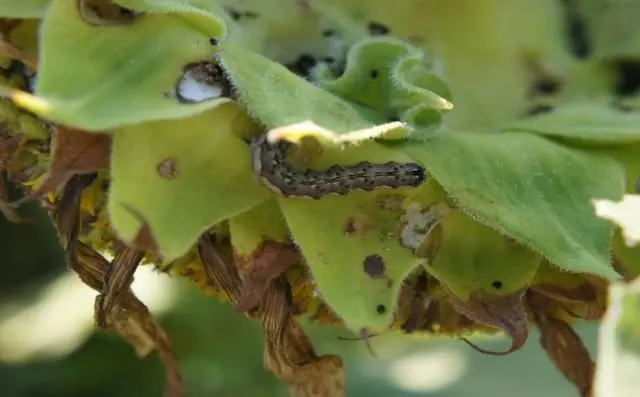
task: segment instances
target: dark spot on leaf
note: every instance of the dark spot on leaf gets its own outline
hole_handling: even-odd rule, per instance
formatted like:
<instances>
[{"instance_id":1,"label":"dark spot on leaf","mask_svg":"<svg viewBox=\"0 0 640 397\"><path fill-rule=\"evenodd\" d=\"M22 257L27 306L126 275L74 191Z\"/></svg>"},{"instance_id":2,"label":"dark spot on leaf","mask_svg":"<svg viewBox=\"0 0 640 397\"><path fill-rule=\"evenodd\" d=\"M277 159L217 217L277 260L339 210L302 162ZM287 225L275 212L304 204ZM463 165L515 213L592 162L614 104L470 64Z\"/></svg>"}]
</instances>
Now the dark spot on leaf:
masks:
<instances>
[{"instance_id":1,"label":"dark spot on leaf","mask_svg":"<svg viewBox=\"0 0 640 397\"><path fill-rule=\"evenodd\" d=\"M160 176L166 179L174 179L179 176L179 172L176 165L177 161L176 157L169 157L158 164L156 168L157 171Z\"/></svg>"},{"instance_id":2,"label":"dark spot on leaf","mask_svg":"<svg viewBox=\"0 0 640 397\"><path fill-rule=\"evenodd\" d=\"M210 37L209 42L212 46L218 46L219 42L217 38L211 38Z\"/></svg>"},{"instance_id":3,"label":"dark spot on leaf","mask_svg":"<svg viewBox=\"0 0 640 397\"><path fill-rule=\"evenodd\" d=\"M225 9L227 10L226 11L234 21L239 21L242 15L242 14L238 11L229 7Z\"/></svg>"},{"instance_id":4,"label":"dark spot on leaf","mask_svg":"<svg viewBox=\"0 0 640 397\"><path fill-rule=\"evenodd\" d=\"M370 73L370 77L374 79L378 77L379 73L379 71L377 70L372 70Z\"/></svg>"},{"instance_id":5,"label":"dark spot on leaf","mask_svg":"<svg viewBox=\"0 0 640 397\"><path fill-rule=\"evenodd\" d=\"M120 6L110 0L77 0L77 5L82 19L89 24L95 26L115 26L133 23L141 17L142 13L137 12Z\"/></svg>"},{"instance_id":6,"label":"dark spot on leaf","mask_svg":"<svg viewBox=\"0 0 640 397\"><path fill-rule=\"evenodd\" d=\"M256 19L260 16L256 13L251 11L246 11L248 12L244 12L243 17L249 19Z\"/></svg>"},{"instance_id":7,"label":"dark spot on leaf","mask_svg":"<svg viewBox=\"0 0 640 397\"><path fill-rule=\"evenodd\" d=\"M386 313L386 306L382 304L381 304L376 307L376 311L378 314L382 314Z\"/></svg>"},{"instance_id":8,"label":"dark spot on leaf","mask_svg":"<svg viewBox=\"0 0 640 397\"><path fill-rule=\"evenodd\" d=\"M325 29L327 30L323 30L321 34L322 34L323 37L330 37L334 35L335 34L335 30L331 29Z\"/></svg>"},{"instance_id":9,"label":"dark spot on leaf","mask_svg":"<svg viewBox=\"0 0 640 397\"><path fill-rule=\"evenodd\" d=\"M529 116L533 116L546 113L553 111L553 107L549 105L537 105L528 111L526 115Z\"/></svg>"},{"instance_id":10,"label":"dark spot on leaf","mask_svg":"<svg viewBox=\"0 0 640 397\"><path fill-rule=\"evenodd\" d=\"M618 78L615 90L619 96L632 96L640 91L640 60L620 60L613 65L617 70Z\"/></svg>"},{"instance_id":11,"label":"dark spot on leaf","mask_svg":"<svg viewBox=\"0 0 640 397\"><path fill-rule=\"evenodd\" d=\"M504 284L500 281L496 281L492 282L492 287L496 289L501 289L503 285Z\"/></svg>"},{"instance_id":12,"label":"dark spot on leaf","mask_svg":"<svg viewBox=\"0 0 640 397\"><path fill-rule=\"evenodd\" d=\"M378 255L374 254L375 255L370 255L365 258L363 262L364 272L368 275L373 278L384 276L385 272L385 264L383 258Z\"/></svg>"},{"instance_id":13,"label":"dark spot on leaf","mask_svg":"<svg viewBox=\"0 0 640 397\"><path fill-rule=\"evenodd\" d=\"M349 235L349 236L354 234L356 230L354 223L356 221L352 218L348 218L347 222L344 229L344 234Z\"/></svg>"},{"instance_id":14,"label":"dark spot on leaf","mask_svg":"<svg viewBox=\"0 0 640 397\"><path fill-rule=\"evenodd\" d=\"M298 59L292 63L288 64L287 67L290 71L302 77L306 77L310 75L311 70L316 66L317 60L311 55L306 53L301 55Z\"/></svg>"},{"instance_id":15,"label":"dark spot on leaf","mask_svg":"<svg viewBox=\"0 0 640 397\"><path fill-rule=\"evenodd\" d=\"M546 95L552 95L556 93L559 89L561 85L559 81L552 79L548 78L544 78L537 81L533 86L533 90L535 94Z\"/></svg>"},{"instance_id":16,"label":"dark spot on leaf","mask_svg":"<svg viewBox=\"0 0 640 397\"><path fill-rule=\"evenodd\" d=\"M566 26L566 34L569 40L569 46L573 54L580 59L585 59L589 56L591 49L591 44L588 36L586 24L584 18L577 9L577 2L572 0L564 0L560 3L564 6Z\"/></svg>"},{"instance_id":17,"label":"dark spot on leaf","mask_svg":"<svg viewBox=\"0 0 640 397\"><path fill-rule=\"evenodd\" d=\"M203 61L186 65L181 76L176 85L175 91L175 95L179 102L186 104L199 103L208 100L222 98L230 98L232 95L232 85L221 67L215 63L208 61Z\"/></svg>"},{"instance_id":18,"label":"dark spot on leaf","mask_svg":"<svg viewBox=\"0 0 640 397\"><path fill-rule=\"evenodd\" d=\"M377 22L372 21L368 23L367 27L370 33L371 34L375 36L378 35L386 35L390 33L390 29L386 26L382 24Z\"/></svg>"}]
</instances>

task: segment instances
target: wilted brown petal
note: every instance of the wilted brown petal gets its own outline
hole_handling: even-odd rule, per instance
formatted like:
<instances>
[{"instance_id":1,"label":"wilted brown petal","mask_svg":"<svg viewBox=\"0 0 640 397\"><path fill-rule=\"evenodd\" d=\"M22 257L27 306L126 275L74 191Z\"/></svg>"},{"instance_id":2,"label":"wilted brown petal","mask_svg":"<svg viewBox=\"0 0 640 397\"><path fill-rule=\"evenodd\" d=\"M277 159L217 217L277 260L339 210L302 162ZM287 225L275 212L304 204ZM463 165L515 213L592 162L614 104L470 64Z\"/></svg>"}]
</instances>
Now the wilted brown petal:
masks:
<instances>
[{"instance_id":1,"label":"wilted brown petal","mask_svg":"<svg viewBox=\"0 0 640 397\"><path fill-rule=\"evenodd\" d=\"M32 54L27 54L21 48L11 41L9 37L13 29L18 25L20 21L5 19L3 17L0 28L0 53L7 56L11 59L19 61L30 68L33 71L37 70L38 66L37 58Z\"/></svg>"},{"instance_id":2,"label":"wilted brown petal","mask_svg":"<svg viewBox=\"0 0 640 397\"><path fill-rule=\"evenodd\" d=\"M236 265L243 282L242 295L236 309L243 312L253 309L259 304L263 297L272 280L276 279L286 271L300 262L300 255L291 244L284 244L266 238L254 251L251 255L234 255Z\"/></svg>"},{"instance_id":3,"label":"wilted brown petal","mask_svg":"<svg viewBox=\"0 0 640 397\"><path fill-rule=\"evenodd\" d=\"M569 306L579 306L579 312L566 307L566 310L576 317L588 320L600 320L604 314L606 307L606 303L599 300L599 294L594 285L586 281L577 287L571 289L567 289L557 285L549 284L542 284L531 287L530 289Z\"/></svg>"},{"instance_id":4,"label":"wilted brown petal","mask_svg":"<svg viewBox=\"0 0 640 397\"><path fill-rule=\"evenodd\" d=\"M528 318L523 306L524 289L510 295L499 295L483 293L472 293L468 301L464 302L455 296L451 294L451 301L456 310L468 317L473 321L503 330L512 340L511 346L507 351L501 352L488 351L481 348L463 338L463 341L482 353L493 355L506 355L518 350L523 347L528 338Z\"/></svg>"},{"instance_id":5,"label":"wilted brown petal","mask_svg":"<svg viewBox=\"0 0 640 397\"><path fill-rule=\"evenodd\" d=\"M551 315L548 310L550 306L548 298L534 291L529 291L527 295L527 302L534 316L534 320L541 332L540 343L557 367L564 375L570 381L578 388L581 397L591 397L595 372L595 365L582 341L569 324Z\"/></svg>"},{"instance_id":6,"label":"wilted brown petal","mask_svg":"<svg viewBox=\"0 0 640 397\"><path fill-rule=\"evenodd\" d=\"M403 321L401 328L404 332L409 333L419 329L424 324L431 301L427 293L428 281L428 276L425 272L417 276L414 284L405 284L400 292L398 300L398 312Z\"/></svg>"},{"instance_id":7,"label":"wilted brown petal","mask_svg":"<svg viewBox=\"0 0 640 397\"><path fill-rule=\"evenodd\" d=\"M15 223L20 223L24 220L13 207L10 203L7 190L5 181L3 175L0 174L0 211L8 221Z\"/></svg>"},{"instance_id":8,"label":"wilted brown petal","mask_svg":"<svg viewBox=\"0 0 640 397\"><path fill-rule=\"evenodd\" d=\"M58 126L55 131L55 149L52 155L52 161L47 176L41 185L31 193L31 197L40 197L68 181L73 175L90 173L108 168L111 145L111 136L104 134L90 133L75 129Z\"/></svg>"},{"instance_id":9,"label":"wilted brown petal","mask_svg":"<svg viewBox=\"0 0 640 397\"><path fill-rule=\"evenodd\" d=\"M54 222L60 242L65 253L67 263L74 271L78 272L78 264L76 258L74 245L77 243L79 231L80 205L81 197L84 190L96 179L97 175L93 173L94 174L76 175L69 179L64 187L60 196L51 212L51 216ZM101 281L99 288L92 286L93 289L101 290Z\"/></svg>"},{"instance_id":10,"label":"wilted brown petal","mask_svg":"<svg viewBox=\"0 0 640 397\"><path fill-rule=\"evenodd\" d=\"M2 136L0 139L0 170L3 170L11 164L14 152L19 148L24 137L24 133L17 133L15 134ZM9 201L8 193L6 187L4 176L0 172L0 212L10 221L16 223L22 222L22 218L16 211ZM8 131L1 131L4 133L8 133Z\"/></svg>"}]
</instances>

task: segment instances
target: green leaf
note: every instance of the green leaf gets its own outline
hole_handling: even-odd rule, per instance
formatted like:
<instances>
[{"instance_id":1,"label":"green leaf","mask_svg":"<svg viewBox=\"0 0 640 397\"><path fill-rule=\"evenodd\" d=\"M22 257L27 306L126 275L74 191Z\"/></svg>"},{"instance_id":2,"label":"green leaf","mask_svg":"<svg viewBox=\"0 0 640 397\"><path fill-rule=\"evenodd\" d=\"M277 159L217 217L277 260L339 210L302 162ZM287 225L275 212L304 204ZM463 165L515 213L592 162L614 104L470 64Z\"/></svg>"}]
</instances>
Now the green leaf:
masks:
<instances>
[{"instance_id":1,"label":"green leaf","mask_svg":"<svg viewBox=\"0 0 640 397\"><path fill-rule=\"evenodd\" d=\"M177 13L147 14L130 24L107 26L93 26L83 20L74 1L54 0L45 17L41 32L40 68L35 89L36 98L23 93L14 98L17 103L52 121L92 131L112 129L124 125L146 121L186 117L217 106L229 99L215 98L192 104L181 104L174 94L184 68L188 63L212 59L214 50L209 41L210 37L223 37L225 28L216 16L182 6ZM205 32L203 17L208 24Z\"/></svg>"},{"instance_id":2,"label":"green leaf","mask_svg":"<svg viewBox=\"0 0 640 397\"><path fill-rule=\"evenodd\" d=\"M120 129L114 135L111 162L111 183L109 195L108 210L113 227L121 238L129 242L134 240L142 225L141 220L130 212L129 208L135 209L148 225L165 260L169 261L183 255L204 231L213 225L238 214L269 198L268 191L256 181L250 161L251 157L248 146L233 134L247 116L240 108L231 103L186 119L149 122Z\"/></svg>"},{"instance_id":3,"label":"green leaf","mask_svg":"<svg viewBox=\"0 0 640 397\"><path fill-rule=\"evenodd\" d=\"M4 18L41 18L44 14L51 0L0 0L0 15Z\"/></svg>"},{"instance_id":4,"label":"green leaf","mask_svg":"<svg viewBox=\"0 0 640 397\"><path fill-rule=\"evenodd\" d=\"M221 48L217 55L222 65L226 70L236 89L239 97L253 115L269 128L275 128L307 121L311 121L323 128L341 133L373 127L373 124L363 117L357 110L344 100L324 90L313 85L290 72L283 66L232 43L221 43Z\"/></svg>"},{"instance_id":5,"label":"green leaf","mask_svg":"<svg viewBox=\"0 0 640 397\"><path fill-rule=\"evenodd\" d=\"M512 132L496 134L482 134L445 131L432 139L406 144L403 149L421 163L463 209L474 218L503 233L511 236L545 255L551 262L568 271L592 273L611 279L619 277L609 264L611 240L614 226L596 216L592 204L593 199L618 199L623 195L625 182L623 169L610 157L569 148L532 134Z\"/></svg>"},{"instance_id":6,"label":"green leaf","mask_svg":"<svg viewBox=\"0 0 640 397\"><path fill-rule=\"evenodd\" d=\"M421 50L399 40L387 38L369 38L361 41L353 46L348 53L345 72L340 76L334 77L328 66L319 66L315 73L315 77L320 86L339 96L355 103L373 108L384 114L400 114L417 105L425 105L431 108L450 110L453 106L450 101L451 94L446 84L434 74L429 71L429 60Z\"/></svg>"},{"instance_id":7,"label":"green leaf","mask_svg":"<svg viewBox=\"0 0 640 397\"><path fill-rule=\"evenodd\" d=\"M438 223L441 230L440 242L431 262L427 265L427 269L456 296L463 301L470 300L472 293L509 295L513 294L527 287L532 280L541 262L540 256L526 247L510 241L504 236L487 226L473 220L459 211L451 211Z\"/></svg>"},{"instance_id":8,"label":"green leaf","mask_svg":"<svg viewBox=\"0 0 640 397\"><path fill-rule=\"evenodd\" d=\"M551 137L564 139L579 143L606 144L624 144L640 142L640 112L626 112L616 109L607 103L589 102L578 102L560 106L552 112L528 118L507 124L503 129L508 130L533 132Z\"/></svg>"},{"instance_id":9,"label":"green leaf","mask_svg":"<svg viewBox=\"0 0 640 397\"><path fill-rule=\"evenodd\" d=\"M392 321L399 289L406 275L424 260L413 254L413 249L402 243L403 216L408 205L413 201L427 203L434 201L439 197L431 184L425 184L416 189L404 188L392 191L380 190L366 193L359 191L343 196L330 196L317 200L293 199L278 199L294 240L304 255L322 298L350 329L357 331L379 332L388 329ZM374 142L366 142L359 146L341 150L326 150L309 165L313 168L323 168L336 164L351 164L364 160L380 162L393 161L407 162L411 159L399 151L392 150ZM367 265L373 267L373 271L366 272Z\"/></svg>"}]
</instances>

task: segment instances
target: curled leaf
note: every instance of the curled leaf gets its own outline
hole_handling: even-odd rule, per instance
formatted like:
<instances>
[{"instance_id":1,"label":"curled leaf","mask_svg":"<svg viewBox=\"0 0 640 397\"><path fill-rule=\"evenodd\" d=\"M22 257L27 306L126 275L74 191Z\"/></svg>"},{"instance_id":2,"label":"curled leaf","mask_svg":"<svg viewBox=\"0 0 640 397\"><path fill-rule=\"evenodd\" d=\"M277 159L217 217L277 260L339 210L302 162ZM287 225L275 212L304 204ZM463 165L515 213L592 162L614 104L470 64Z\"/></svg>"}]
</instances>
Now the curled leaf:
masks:
<instances>
[{"instance_id":1,"label":"curled leaf","mask_svg":"<svg viewBox=\"0 0 640 397\"><path fill-rule=\"evenodd\" d=\"M498 352L488 351L481 348L464 339L463 340L475 349L483 353L493 355L506 355L518 350L523 347L527 340L529 335L527 314L524 309L523 303L523 299L525 291L522 290L510 295L493 295L477 293L473 293L469 300L463 302L458 298L452 295L452 301L456 310L468 317L472 320L482 324L501 329L506 335L510 337L512 342L510 348L503 352Z\"/></svg>"}]
</instances>

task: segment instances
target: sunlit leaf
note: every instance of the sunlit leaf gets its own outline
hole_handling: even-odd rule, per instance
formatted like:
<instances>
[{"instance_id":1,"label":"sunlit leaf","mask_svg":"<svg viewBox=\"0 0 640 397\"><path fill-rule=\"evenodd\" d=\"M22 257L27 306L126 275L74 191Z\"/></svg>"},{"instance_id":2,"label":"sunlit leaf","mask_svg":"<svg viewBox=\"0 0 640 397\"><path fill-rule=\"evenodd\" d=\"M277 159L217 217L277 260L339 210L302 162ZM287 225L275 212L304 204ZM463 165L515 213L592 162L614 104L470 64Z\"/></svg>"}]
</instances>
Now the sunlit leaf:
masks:
<instances>
[{"instance_id":1,"label":"sunlit leaf","mask_svg":"<svg viewBox=\"0 0 640 397\"><path fill-rule=\"evenodd\" d=\"M203 21L197 26L188 16L194 14L179 7L175 13L157 13L144 15L131 23L111 26L93 26L83 19L75 1L54 0L46 15L41 30L40 53L40 68L33 97L25 93L14 93L12 97L16 103L50 120L91 131L110 129L121 125L151 120L185 117L219 105L229 99L214 98L198 103L180 103L176 96L176 89L186 65L193 62L211 60L215 49L210 42L210 38L224 36L224 27L219 19L212 14L198 13L199 19L207 18L207 31L202 30Z\"/></svg>"},{"instance_id":2,"label":"sunlit leaf","mask_svg":"<svg viewBox=\"0 0 640 397\"><path fill-rule=\"evenodd\" d=\"M472 217L514 238L545 255L551 262L568 271L592 273L612 279L619 277L609 264L610 241L613 234L613 226L595 215L591 202L594 198L601 199L619 199L623 194L625 182L623 169L611 158L561 146L541 137L524 133L479 134L446 131L434 138L405 145L403 149L424 165L427 170Z\"/></svg>"},{"instance_id":3,"label":"sunlit leaf","mask_svg":"<svg viewBox=\"0 0 640 397\"><path fill-rule=\"evenodd\" d=\"M141 222L127 208L135 209L148 223L158 245L161 255L168 261L181 255L193 245L201 233L212 225L246 210L268 198L268 192L257 182L250 164L250 156L248 146L233 134L238 120L247 116L234 104L228 104L187 119L151 122L124 128L114 134L111 162L111 174L112 180L109 197L109 212L114 228L125 241L133 241L141 226Z\"/></svg>"}]
</instances>

